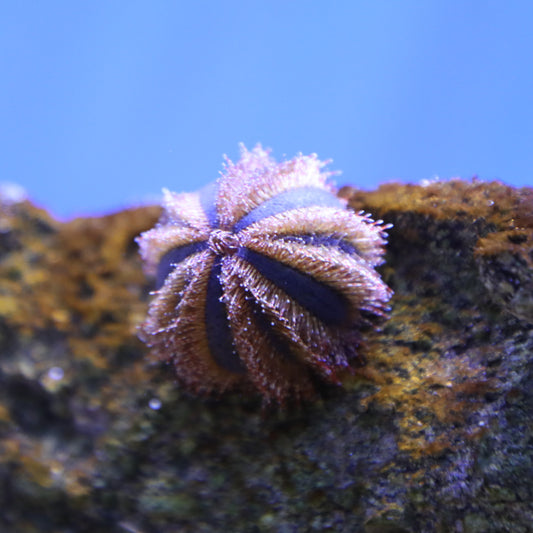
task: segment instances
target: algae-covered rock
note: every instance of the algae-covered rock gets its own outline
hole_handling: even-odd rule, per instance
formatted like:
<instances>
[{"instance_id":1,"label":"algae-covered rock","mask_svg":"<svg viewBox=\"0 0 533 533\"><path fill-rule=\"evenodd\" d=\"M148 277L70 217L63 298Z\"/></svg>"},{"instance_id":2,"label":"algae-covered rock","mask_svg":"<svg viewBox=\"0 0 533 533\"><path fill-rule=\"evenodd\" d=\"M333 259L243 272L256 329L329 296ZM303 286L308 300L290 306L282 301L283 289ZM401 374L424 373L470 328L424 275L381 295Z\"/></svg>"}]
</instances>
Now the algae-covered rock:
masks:
<instances>
[{"instance_id":1,"label":"algae-covered rock","mask_svg":"<svg viewBox=\"0 0 533 533\"><path fill-rule=\"evenodd\" d=\"M345 379L343 388L323 387L320 400L289 410L264 410L259 399L233 394L203 400L186 394L175 383L171 369L151 360L135 332L146 311L152 283L143 276L134 237L154 224L160 212L156 207L131 209L100 218L83 218L62 224L28 202L0 200L0 532L252 532L363 531L368 533L533 531L533 189L513 189L502 184L454 180L422 186L387 184L370 193L347 187L339 192L355 211L363 210L392 225L382 277L394 290L391 317L379 331L365 330L359 351L366 364Z\"/></svg>"}]
</instances>

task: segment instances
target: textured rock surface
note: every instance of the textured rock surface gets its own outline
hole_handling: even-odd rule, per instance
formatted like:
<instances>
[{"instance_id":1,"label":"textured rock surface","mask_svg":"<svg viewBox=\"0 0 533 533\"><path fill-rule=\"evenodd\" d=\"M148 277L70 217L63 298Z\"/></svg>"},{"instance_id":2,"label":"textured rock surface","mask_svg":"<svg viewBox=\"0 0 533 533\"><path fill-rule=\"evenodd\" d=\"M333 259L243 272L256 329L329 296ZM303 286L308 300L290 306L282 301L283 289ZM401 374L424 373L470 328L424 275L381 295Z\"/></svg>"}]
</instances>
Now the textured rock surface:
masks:
<instances>
[{"instance_id":1,"label":"textured rock surface","mask_svg":"<svg viewBox=\"0 0 533 533\"><path fill-rule=\"evenodd\" d=\"M259 399L231 395L209 401L187 396L174 385L171 370L146 359L146 348L136 339L136 328L146 312L150 284L143 277L133 237L153 225L159 214L158 208L135 209L100 218L60 223L28 203L10 203L0 197L0 530L7 532L189 532L228 531L256 532L359 531L370 532L533 532L533 189L512 189L497 183L456 181L419 186L388 184L371 193L345 188L340 193L354 207L393 224L383 276L394 290L391 318L379 332L366 331L363 350L367 363L354 377L346 377L344 389L325 388L321 400L287 412L263 412Z\"/></svg>"}]
</instances>

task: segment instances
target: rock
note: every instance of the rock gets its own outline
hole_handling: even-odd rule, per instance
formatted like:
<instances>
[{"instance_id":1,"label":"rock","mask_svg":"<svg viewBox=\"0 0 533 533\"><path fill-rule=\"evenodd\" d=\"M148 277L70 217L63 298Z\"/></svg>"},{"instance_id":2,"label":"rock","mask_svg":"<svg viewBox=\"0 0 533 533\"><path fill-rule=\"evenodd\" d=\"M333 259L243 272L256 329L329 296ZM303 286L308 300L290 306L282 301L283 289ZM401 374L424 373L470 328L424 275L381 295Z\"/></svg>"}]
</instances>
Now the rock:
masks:
<instances>
[{"instance_id":1,"label":"rock","mask_svg":"<svg viewBox=\"0 0 533 533\"><path fill-rule=\"evenodd\" d=\"M103 217L59 222L26 201L0 201L0 530L8 533L89 531L93 532L328 531L408 532L531 531L533 512L533 188L516 189L497 183L456 180L419 185L386 184L371 193L347 187L339 192L356 211L364 210L392 225L383 277L394 290L391 317L379 331L366 330L361 348L366 364L344 380L344 388L324 386L321 400L290 410L262 410L260 399L233 394L211 399L194 398L176 387L171 369L151 360L135 332L146 311L151 285L142 273L134 238L154 224L160 214L157 207L136 208Z\"/></svg>"}]
</instances>

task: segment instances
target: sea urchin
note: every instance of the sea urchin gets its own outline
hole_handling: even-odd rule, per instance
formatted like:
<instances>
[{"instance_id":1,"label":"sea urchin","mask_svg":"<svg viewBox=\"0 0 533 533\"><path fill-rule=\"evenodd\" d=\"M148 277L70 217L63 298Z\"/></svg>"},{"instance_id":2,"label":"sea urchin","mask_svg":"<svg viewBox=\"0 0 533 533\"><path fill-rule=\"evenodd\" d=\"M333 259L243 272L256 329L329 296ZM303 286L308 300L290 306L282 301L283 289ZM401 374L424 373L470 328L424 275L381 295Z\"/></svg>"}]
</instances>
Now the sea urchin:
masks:
<instances>
[{"instance_id":1,"label":"sea urchin","mask_svg":"<svg viewBox=\"0 0 533 533\"><path fill-rule=\"evenodd\" d=\"M386 315L388 301L392 293L373 268L383 262L386 227L362 213L357 214L347 208L328 181L329 173L322 170L325 164L312 155L277 163L258 145L253 151L241 150L241 159L236 163L227 160L221 178L197 193L176 194L165 190L162 215L156 227L142 234L138 239L147 274L156 277L156 290L140 335L157 357L174 365L178 381L191 391L203 394L234 389L259 391L267 401L285 402L289 399L299 400L313 396L317 376L326 382L337 383L339 370L347 369L357 356L358 329L363 323Z\"/></svg>"}]
</instances>

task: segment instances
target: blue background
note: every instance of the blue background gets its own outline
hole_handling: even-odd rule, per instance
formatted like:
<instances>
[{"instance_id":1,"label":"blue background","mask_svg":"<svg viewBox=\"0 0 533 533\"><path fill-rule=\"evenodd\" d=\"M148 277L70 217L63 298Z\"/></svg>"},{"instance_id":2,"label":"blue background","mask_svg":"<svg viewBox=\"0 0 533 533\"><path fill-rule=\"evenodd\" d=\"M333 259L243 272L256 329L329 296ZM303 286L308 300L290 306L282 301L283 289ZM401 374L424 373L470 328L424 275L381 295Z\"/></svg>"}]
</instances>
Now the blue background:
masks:
<instances>
[{"instance_id":1,"label":"blue background","mask_svg":"<svg viewBox=\"0 0 533 533\"><path fill-rule=\"evenodd\" d=\"M176 190L193 190L219 176L223 152L236 159L240 140L250 148L257 142L272 148L275 158L316 151L321 159L334 159L330 168L344 171L335 181L370 188L390 179L413 182L424 179L477 176L518 185L531 185L533 161L533 1L523 1L350 0L342 1L111 1L75 1L3 2L0 8L0 181L20 183L34 200L60 217L100 213L156 198L163 186Z\"/></svg>"}]
</instances>

